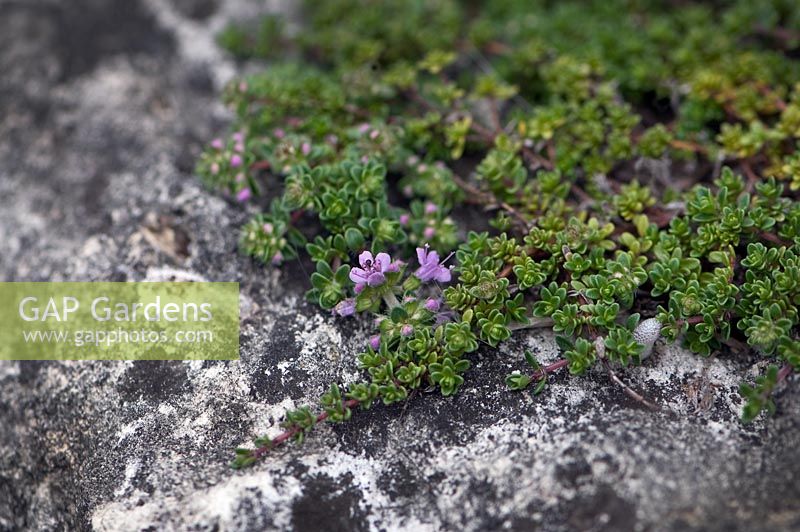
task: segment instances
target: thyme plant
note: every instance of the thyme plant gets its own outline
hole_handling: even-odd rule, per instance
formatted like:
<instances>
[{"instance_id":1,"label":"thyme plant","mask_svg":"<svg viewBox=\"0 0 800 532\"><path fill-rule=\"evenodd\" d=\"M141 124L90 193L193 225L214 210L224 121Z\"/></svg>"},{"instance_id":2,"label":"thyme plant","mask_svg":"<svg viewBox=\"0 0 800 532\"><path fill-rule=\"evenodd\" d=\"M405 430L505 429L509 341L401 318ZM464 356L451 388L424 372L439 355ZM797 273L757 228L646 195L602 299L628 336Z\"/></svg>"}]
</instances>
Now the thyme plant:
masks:
<instances>
[{"instance_id":1,"label":"thyme plant","mask_svg":"<svg viewBox=\"0 0 800 532\"><path fill-rule=\"evenodd\" d=\"M521 328L550 327L556 332L562 359L544 368L530 353L506 382L511 389L543 392L550 373L563 368L578 376L597 366L634 398L656 407L624 384L618 373L646 358L660 335L701 355L741 356L752 349L770 363L754 384L742 384L745 422L774 407L772 393L800 364L797 305L800 300L800 76L800 13L789 0L726 0L712 6L654 0L548 1L534 0L471 1L335 0L303 3L302 29L291 34L275 15L254 27L230 26L220 40L237 57L267 59L263 72L230 82L223 97L237 115L229 138L213 139L196 167L206 183L242 203L255 202L265 208L242 229L241 249L259 260L276 266L305 254L316 264L307 298L343 318L362 314L374 320L376 330L359 357L365 380L345 387L333 383L316 406L287 412L281 436L257 438L253 449L237 449L233 467L247 467L287 439L301 441L317 422L345 422L356 409L404 401L417 390L435 388L445 395L456 394L470 367L470 354L482 346L493 349Z\"/></svg>"}]
</instances>

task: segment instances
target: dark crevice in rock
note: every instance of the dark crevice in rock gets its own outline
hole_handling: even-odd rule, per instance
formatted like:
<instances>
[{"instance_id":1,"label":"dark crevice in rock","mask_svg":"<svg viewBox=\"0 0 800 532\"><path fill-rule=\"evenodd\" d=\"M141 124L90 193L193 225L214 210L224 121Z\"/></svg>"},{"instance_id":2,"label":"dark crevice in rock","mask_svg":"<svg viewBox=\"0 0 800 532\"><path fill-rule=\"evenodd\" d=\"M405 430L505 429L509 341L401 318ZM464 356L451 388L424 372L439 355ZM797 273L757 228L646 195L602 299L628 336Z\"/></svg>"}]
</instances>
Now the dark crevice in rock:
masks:
<instances>
[{"instance_id":1,"label":"dark crevice in rock","mask_svg":"<svg viewBox=\"0 0 800 532\"><path fill-rule=\"evenodd\" d=\"M326 475L317 475L309 478L304 485L303 495L292 503L292 524L295 531L302 532L315 532L321 530L336 532L365 531L369 529L364 511L360 506L362 495L361 491L352 485L352 475L346 475L338 479L334 479Z\"/></svg>"}]
</instances>

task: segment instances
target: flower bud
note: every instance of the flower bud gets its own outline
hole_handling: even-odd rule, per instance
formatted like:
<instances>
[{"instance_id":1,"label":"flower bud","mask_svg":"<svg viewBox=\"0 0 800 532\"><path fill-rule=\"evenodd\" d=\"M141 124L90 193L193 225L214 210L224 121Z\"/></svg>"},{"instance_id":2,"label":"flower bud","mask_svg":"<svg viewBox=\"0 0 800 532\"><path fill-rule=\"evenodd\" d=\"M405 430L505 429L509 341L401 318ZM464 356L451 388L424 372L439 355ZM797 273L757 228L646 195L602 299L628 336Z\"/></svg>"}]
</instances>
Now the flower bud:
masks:
<instances>
[{"instance_id":1,"label":"flower bud","mask_svg":"<svg viewBox=\"0 0 800 532\"><path fill-rule=\"evenodd\" d=\"M374 335L376 336L372 336L369 340L369 344L372 349L376 350L380 349L381 339L380 335Z\"/></svg>"},{"instance_id":2,"label":"flower bud","mask_svg":"<svg viewBox=\"0 0 800 532\"><path fill-rule=\"evenodd\" d=\"M438 299L433 298L429 298L425 303L425 308L430 311L432 312L436 312L440 310L441 305Z\"/></svg>"},{"instance_id":3,"label":"flower bud","mask_svg":"<svg viewBox=\"0 0 800 532\"><path fill-rule=\"evenodd\" d=\"M251 198L252 194L250 189L248 188L244 188L238 192L236 196L238 201L242 202L246 202L247 201Z\"/></svg>"}]
</instances>

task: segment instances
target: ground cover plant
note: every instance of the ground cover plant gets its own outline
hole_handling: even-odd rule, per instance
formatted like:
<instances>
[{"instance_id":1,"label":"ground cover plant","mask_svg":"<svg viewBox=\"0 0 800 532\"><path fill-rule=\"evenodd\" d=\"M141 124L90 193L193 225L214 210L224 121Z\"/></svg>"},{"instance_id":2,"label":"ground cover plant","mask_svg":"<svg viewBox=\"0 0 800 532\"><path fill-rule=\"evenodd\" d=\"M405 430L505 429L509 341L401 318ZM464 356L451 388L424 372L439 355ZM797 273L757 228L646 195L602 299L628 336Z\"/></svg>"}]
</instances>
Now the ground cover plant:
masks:
<instances>
[{"instance_id":1,"label":"ground cover plant","mask_svg":"<svg viewBox=\"0 0 800 532\"><path fill-rule=\"evenodd\" d=\"M238 202L259 204L263 211L242 228L242 251L275 267L293 259L314 261L307 298L341 317L362 316L374 321L374 334L359 356L365 378L345 388L333 383L318 405L287 412L281 436L257 438L253 449L237 449L234 467L249 466L285 440L301 441L317 422L348 420L355 409L404 401L419 390L435 388L447 396L458 392L476 349L495 347L521 328L548 327L555 331L562 359L544 368L529 352L521 354L520 369L505 380L510 389L543 392L550 373L563 369L576 376L598 367L637 401L658 408L622 381L625 366L642 363L659 337L680 342L699 356L741 356L752 350L769 362L760 378L742 385L744 422L775 408L773 390L800 366L797 305L800 300L800 76L800 12L790 0L696 2L641 0L566 1L336 0L301 4L303 26L295 31L274 15L254 25L230 26L219 41L238 58L266 60L262 72L231 82L223 97L237 115L229 137L212 140L197 165L204 182Z\"/></svg>"}]
</instances>

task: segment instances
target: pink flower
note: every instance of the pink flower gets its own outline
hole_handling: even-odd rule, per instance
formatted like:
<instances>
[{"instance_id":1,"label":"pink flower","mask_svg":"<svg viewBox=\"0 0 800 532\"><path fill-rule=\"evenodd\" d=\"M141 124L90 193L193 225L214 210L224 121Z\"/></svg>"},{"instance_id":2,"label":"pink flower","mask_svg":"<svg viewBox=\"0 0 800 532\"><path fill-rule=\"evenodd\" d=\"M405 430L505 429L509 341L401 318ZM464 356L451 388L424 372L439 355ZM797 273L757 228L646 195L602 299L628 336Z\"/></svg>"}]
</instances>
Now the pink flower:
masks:
<instances>
[{"instance_id":1,"label":"pink flower","mask_svg":"<svg viewBox=\"0 0 800 532\"><path fill-rule=\"evenodd\" d=\"M307 156L311 151L311 146L308 142L304 142L301 147L301 150L304 156Z\"/></svg>"},{"instance_id":2,"label":"pink flower","mask_svg":"<svg viewBox=\"0 0 800 532\"><path fill-rule=\"evenodd\" d=\"M277 251L273 256L271 260L271 263L276 266L281 264L283 262L284 258L284 257L280 251Z\"/></svg>"},{"instance_id":3,"label":"pink flower","mask_svg":"<svg viewBox=\"0 0 800 532\"><path fill-rule=\"evenodd\" d=\"M440 309L441 305L438 299L430 298L426 300L425 304L425 308L430 311L432 312L436 312Z\"/></svg>"},{"instance_id":4,"label":"pink flower","mask_svg":"<svg viewBox=\"0 0 800 532\"><path fill-rule=\"evenodd\" d=\"M370 132L369 137L370 139L374 140L380 135L380 131L376 129L374 129Z\"/></svg>"},{"instance_id":5,"label":"pink flower","mask_svg":"<svg viewBox=\"0 0 800 532\"><path fill-rule=\"evenodd\" d=\"M272 234L274 227L272 223L267 222L263 224L263 229L266 235L267 234Z\"/></svg>"},{"instance_id":6,"label":"pink flower","mask_svg":"<svg viewBox=\"0 0 800 532\"><path fill-rule=\"evenodd\" d=\"M440 264L440 260L437 251L428 251L428 245L423 248L416 248L420 268L414 274L416 277L425 282L433 280L441 282L448 282L452 279L450 269Z\"/></svg>"},{"instance_id":7,"label":"pink flower","mask_svg":"<svg viewBox=\"0 0 800 532\"><path fill-rule=\"evenodd\" d=\"M339 302L334 308L334 312L340 316L345 317L350 316L354 314L356 310L356 306L355 299L349 298Z\"/></svg>"},{"instance_id":8,"label":"pink flower","mask_svg":"<svg viewBox=\"0 0 800 532\"><path fill-rule=\"evenodd\" d=\"M399 218L399 222L401 226L405 226L409 224L410 218L408 214L401 214Z\"/></svg>"},{"instance_id":9,"label":"pink flower","mask_svg":"<svg viewBox=\"0 0 800 532\"><path fill-rule=\"evenodd\" d=\"M381 341L381 337L378 335L374 335L376 336L372 336L369 340L369 344L371 348L372 347L373 350L378 350L380 347Z\"/></svg>"},{"instance_id":10,"label":"pink flower","mask_svg":"<svg viewBox=\"0 0 800 532\"><path fill-rule=\"evenodd\" d=\"M423 236L426 240L430 240L435 236L436 232L435 228L431 227L426 227L423 231Z\"/></svg>"},{"instance_id":11,"label":"pink flower","mask_svg":"<svg viewBox=\"0 0 800 532\"><path fill-rule=\"evenodd\" d=\"M230 161L230 165L235 168L241 166L243 162L243 160L241 156L237 154L235 154L231 157Z\"/></svg>"},{"instance_id":12,"label":"pink flower","mask_svg":"<svg viewBox=\"0 0 800 532\"><path fill-rule=\"evenodd\" d=\"M215 162L210 165L210 172L214 175L218 174L220 170L219 164Z\"/></svg>"},{"instance_id":13,"label":"pink flower","mask_svg":"<svg viewBox=\"0 0 800 532\"><path fill-rule=\"evenodd\" d=\"M244 138L244 134L241 132L236 132L232 134L232 136L233 140L237 143L239 143L243 142Z\"/></svg>"},{"instance_id":14,"label":"pink flower","mask_svg":"<svg viewBox=\"0 0 800 532\"><path fill-rule=\"evenodd\" d=\"M238 192L236 196L238 201L242 202L246 202L247 201L251 198L252 194L250 189L248 188L244 188Z\"/></svg>"},{"instance_id":15,"label":"pink flower","mask_svg":"<svg viewBox=\"0 0 800 532\"><path fill-rule=\"evenodd\" d=\"M385 282L385 277L383 272L388 272L392 271L392 262L390 256L386 253L379 253L374 257L370 251L364 251L359 256L359 263L361 267L353 267L350 272L349 277L356 285L356 292L363 290L364 285L373 286L379 286Z\"/></svg>"},{"instance_id":16,"label":"pink flower","mask_svg":"<svg viewBox=\"0 0 800 532\"><path fill-rule=\"evenodd\" d=\"M234 151L241 153L244 152L245 148L244 144L240 142L237 142L234 147Z\"/></svg>"},{"instance_id":17,"label":"pink flower","mask_svg":"<svg viewBox=\"0 0 800 532\"><path fill-rule=\"evenodd\" d=\"M214 138L210 143L210 145L214 148L218 150L221 150L224 146L222 139L218 138Z\"/></svg>"},{"instance_id":18,"label":"pink flower","mask_svg":"<svg viewBox=\"0 0 800 532\"><path fill-rule=\"evenodd\" d=\"M401 271L400 270L400 269L404 264L403 262L399 260L395 260L394 262L393 260L385 270L385 272L392 272L392 273Z\"/></svg>"},{"instance_id":19,"label":"pink flower","mask_svg":"<svg viewBox=\"0 0 800 532\"><path fill-rule=\"evenodd\" d=\"M437 212L438 208L435 204L431 202L427 202L425 205L424 210L425 214L433 214Z\"/></svg>"},{"instance_id":20,"label":"pink flower","mask_svg":"<svg viewBox=\"0 0 800 532\"><path fill-rule=\"evenodd\" d=\"M273 132L274 136L279 139L283 139L285 137L285 133L283 129L279 128L276 128Z\"/></svg>"},{"instance_id":21,"label":"pink flower","mask_svg":"<svg viewBox=\"0 0 800 532\"><path fill-rule=\"evenodd\" d=\"M245 181L245 177L244 173L240 173L237 173L234 179L235 179L235 181L240 183Z\"/></svg>"},{"instance_id":22,"label":"pink flower","mask_svg":"<svg viewBox=\"0 0 800 532\"><path fill-rule=\"evenodd\" d=\"M358 126L358 132L362 134L366 133L370 128L369 124L367 123L362 123L362 124Z\"/></svg>"},{"instance_id":23,"label":"pink flower","mask_svg":"<svg viewBox=\"0 0 800 532\"><path fill-rule=\"evenodd\" d=\"M414 330L413 326L409 324L404 324L401 329L400 334L405 337L411 336L413 334Z\"/></svg>"}]
</instances>

